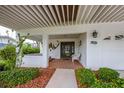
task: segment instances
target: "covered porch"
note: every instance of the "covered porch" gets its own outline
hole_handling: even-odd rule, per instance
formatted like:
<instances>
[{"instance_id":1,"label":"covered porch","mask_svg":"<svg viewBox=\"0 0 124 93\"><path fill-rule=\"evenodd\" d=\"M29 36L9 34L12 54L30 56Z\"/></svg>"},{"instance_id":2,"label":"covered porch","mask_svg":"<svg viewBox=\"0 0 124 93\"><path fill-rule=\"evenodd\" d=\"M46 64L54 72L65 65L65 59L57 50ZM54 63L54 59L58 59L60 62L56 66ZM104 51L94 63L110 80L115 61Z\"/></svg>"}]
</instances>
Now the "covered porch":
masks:
<instances>
[{"instance_id":1,"label":"covered porch","mask_svg":"<svg viewBox=\"0 0 124 93\"><path fill-rule=\"evenodd\" d=\"M31 33L29 38L41 42L41 54L36 56L37 55L32 55L32 60L27 54L26 57L28 60L23 62L27 62L27 66L36 67L40 67L47 68L49 65L49 60L50 58L61 59L62 57L60 54L64 51L60 51L59 45L54 51L49 51L49 43L51 42L52 38L56 38L57 40L54 39L52 42L55 41L55 47L57 41L62 42L67 42L67 40L62 40L73 35L77 41L74 41L76 42L80 42L81 39L82 45L83 46L77 48L77 50L75 46L75 53L73 54L77 54L81 55L79 62L85 67L93 69L98 69L101 67L107 67L112 68L118 70L124 70L124 62L123 64L124 59L123 54L124 56L124 30L123 32L124 26L124 21L123 16L124 18L123 12L124 6L118 5L117 6L113 5L47 5L40 5L32 6L34 5L28 6L16 6L12 5L14 6L0 6L0 18L1 16L0 25L1 25L15 30L22 35L27 35L27 33ZM97 34L95 37L93 34L95 31ZM69 40L69 42L74 42L73 40ZM61 40L57 38L61 37L62 38ZM66 53L66 57L68 55L67 51ZM82 34L82 37L80 37L80 34ZM80 44L80 43L77 43L77 45Z\"/></svg>"},{"instance_id":2,"label":"covered porch","mask_svg":"<svg viewBox=\"0 0 124 93\"><path fill-rule=\"evenodd\" d=\"M22 67L39 67L43 67L44 69L44 66L46 67L54 68L59 68L72 69L76 69L84 66L86 62L86 33L82 33L68 34L64 33L66 34L60 34L48 35L46 40L43 35L32 36L28 37L34 40L41 41L40 48L40 54L36 54L26 55L24 56L23 61ZM46 65L46 66L45 65L44 55L46 58L47 56ZM44 63L40 62L44 60ZM46 56L43 54L47 53ZM46 51L44 50L47 49ZM35 60L35 64L34 62Z\"/></svg>"}]
</instances>

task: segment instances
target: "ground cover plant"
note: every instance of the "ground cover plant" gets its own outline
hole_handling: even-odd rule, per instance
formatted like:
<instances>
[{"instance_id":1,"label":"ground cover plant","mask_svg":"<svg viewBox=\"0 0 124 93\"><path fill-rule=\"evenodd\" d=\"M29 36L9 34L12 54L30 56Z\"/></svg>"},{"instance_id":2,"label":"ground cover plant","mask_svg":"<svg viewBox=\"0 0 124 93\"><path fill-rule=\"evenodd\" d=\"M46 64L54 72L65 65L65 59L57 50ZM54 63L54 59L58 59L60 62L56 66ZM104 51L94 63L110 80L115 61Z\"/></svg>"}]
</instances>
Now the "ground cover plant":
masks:
<instances>
[{"instance_id":1,"label":"ground cover plant","mask_svg":"<svg viewBox=\"0 0 124 93\"><path fill-rule=\"evenodd\" d=\"M0 82L0 87L14 87L20 84L23 84L37 77L38 77L39 73L39 69L37 68L14 68L16 69L4 71L0 72L0 80L1 84Z\"/></svg>"},{"instance_id":2,"label":"ground cover plant","mask_svg":"<svg viewBox=\"0 0 124 93\"><path fill-rule=\"evenodd\" d=\"M14 68L15 67L16 57L16 47L12 45L8 45L4 47L5 48L0 49L0 71L3 70L10 70Z\"/></svg>"},{"instance_id":3,"label":"ground cover plant","mask_svg":"<svg viewBox=\"0 0 124 93\"><path fill-rule=\"evenodd\" d=\"M1 49L0 50L0 87L6 88L6 87L10 88L11 87L16 87L17 85L24 84L29 81L30 81L39 76L39 69L37 68L20 68L18 67L17 69L16 62L17 55L16 50L16 46L12 45L7 45ZM27 53L27 54L34 53L38 53L39 51L39 49L37 48L28 47L28 48L26 47L25 52L24 50L25 55ZM43 71L40 71L40 75L42 72ZM28 52L25 53L26 50L27 52L28 50Z\"/></svg>"},{"instance_id":4,"label":"ground cover plant","mask_svg":"<svg viewBox=\"0 0 124 93\"><path fill-rule=\"evenodd\" d=\"M102 68L101 68L97 71L91 71L90 69L82 68L78 69L75 71L78 84L78 87L82 87L82 88L84 87L89 88L87 87L92 88L124 88L124 80L123 78L119 78L119 73L115 70L108 68L104 67Z\"/></svg>"}]
</instances>

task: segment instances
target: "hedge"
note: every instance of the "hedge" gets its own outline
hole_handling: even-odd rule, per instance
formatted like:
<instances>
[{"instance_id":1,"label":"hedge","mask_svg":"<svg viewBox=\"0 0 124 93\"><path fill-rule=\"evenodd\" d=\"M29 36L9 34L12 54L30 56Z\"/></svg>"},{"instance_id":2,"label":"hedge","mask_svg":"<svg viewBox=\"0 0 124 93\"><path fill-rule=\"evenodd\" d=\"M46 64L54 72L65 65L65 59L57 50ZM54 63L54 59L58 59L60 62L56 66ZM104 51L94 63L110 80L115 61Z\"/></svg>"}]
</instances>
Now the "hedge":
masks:
<instances>
[{"instance_id":1,"label":"hedge","mask_svg":"<svg viewBox=\"0 0 124 93\"><path fill-rule=\"evenodd\" d=\"M10 70L14 68L15 67L16 57L16 47L12 45L8 45L6 46L0 50L0 59L1 57L0 62L0 66L1 70Z\"/></svg>"},{"instance_id":2,"label":"hedge","mask_svg":"<svg viewBox=\"0 0 124 93\"><path fill-rule=\"evenodd\" d=\"M36 47L37 48L34 48L28 45L23 45L23 54L31 54L36 53L40 53L40 49Z\"/></svg>"},{"instance_id":3,"label":"hedge","mask_svg":"<svg viewBox=\"0 0 124 93\"><path fill-rule=\"evenodd\" d=\"M0 55L3 60L10 60L15 61L16 59L16 47L12 45L8 45L6 46L0 50Z\"/></svg>"},{"instance_id":4,"label":"hedge","mask_svg":"<svg viewBox=\"0 0 124 93\"><path fill-rule=\"evenodd\" d=\"M113 79L115 79L119 78L119 73L118 72L114 70L109 68L103 67L102 69L101 67L98 71L98 77L100 80L109 82L110 81Z\"/></svg>"}]
</instances>

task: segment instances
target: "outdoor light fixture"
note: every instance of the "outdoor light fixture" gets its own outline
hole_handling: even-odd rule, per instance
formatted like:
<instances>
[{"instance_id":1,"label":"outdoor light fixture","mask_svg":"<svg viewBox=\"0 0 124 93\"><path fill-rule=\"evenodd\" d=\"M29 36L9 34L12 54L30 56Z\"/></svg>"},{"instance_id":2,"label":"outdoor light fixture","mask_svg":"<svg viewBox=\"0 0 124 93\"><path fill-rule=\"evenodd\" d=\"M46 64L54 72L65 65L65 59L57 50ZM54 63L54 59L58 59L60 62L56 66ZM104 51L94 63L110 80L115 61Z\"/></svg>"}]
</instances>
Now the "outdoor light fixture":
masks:
<instances>
[{"instance_id":1,"label":"outdoor light fixture","mask_svg":"<svg viewBox=\"0 0 124 93\"><path fill-rule=\"evenodd\" d=\"M93 38L97 38L98 34L98 31L97 33L95 29L94 32L92 34Z\"/></svg>"}]
</instances>

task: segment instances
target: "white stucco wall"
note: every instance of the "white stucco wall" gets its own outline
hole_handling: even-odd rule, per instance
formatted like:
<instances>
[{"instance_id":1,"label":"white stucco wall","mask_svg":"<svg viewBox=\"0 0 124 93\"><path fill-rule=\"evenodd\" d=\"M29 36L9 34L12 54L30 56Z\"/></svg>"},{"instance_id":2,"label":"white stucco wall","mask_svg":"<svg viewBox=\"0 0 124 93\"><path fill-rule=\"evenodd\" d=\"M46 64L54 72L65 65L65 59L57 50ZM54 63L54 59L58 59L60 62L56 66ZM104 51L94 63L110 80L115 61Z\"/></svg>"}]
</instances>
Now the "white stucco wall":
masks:
<instances>
[{"instance_id":1,"label":"white stucco wall","mask_svg":"<svg viewBox=\"0 0 124 93\"><path fill-rule=\"evenodd\" d=\"M44 63L42 60L43 58L43 56L39 54L40 55L35 55L31 54L33 55L26 55L23 57L23 61L21 67L43 67Z\"/></svg>"},{"instance_id":2,"label":"white stucco wall","mask_svg":"<svg viewBox=\"0 0 124 93\"><path fill-rule=\"evenodd\" d=\"M87 67L94 69L98 69L100 67L108 67L119 70L124 70L124 56L123 58L124 52L124 39L120 40L115 40L115 35L122 35L120 34L124 35L124 31L121 29L115 29L107 27L106 28L102 28L98 30L98 34L99 34L98 38L94 39L91 36L91 32L93 31L89 31L87 35L88 39L87 40ZM107 36L111 36L111 40L102 40L106 37L109 37ZM90 43L90 41L96 41L99 43L95 45Z\"/></svg>"},{"instance_id":3,"label":"white stucco wall","mask_svg":"<svg viewBox=\"0 0 124 93\"><path fill-rule=\"evenodd\" d=\"M87 54L86 55L87 49L87 41L86 37L87 39L87 35L88 34L84 33L80 35L79 40L81 40L81 46L79 48L79 52L81 55L80 63L85 67L86 65L86 60L87 62L86 58Z\"/></svg>"},{"instance_id":4,"label":"white stucco wall","mask_svg":"<svg viewBox=\"0 0 124 93\"><path fill-rule=\"evenodd\" d=\"M19 32L24 33L30 32L33 35L39 35L39 34L43 35L44 33L49 35L66 34L84 33L85 31L87 34L87 42L86 47L87 45L86 52L86 67L94 69L98 69L100 67L109 67L114 69L123 70L124 70L124 39L120 40L115 40L114 37L116 35L124 35L124 22L118 22L114 23L110 23L94 24L92 24L77 25L65 26L51 27L47 28L38 28L22 30L19 30ZM95 29L98 33L98 38L92 38L91 34ZM110 36L113 38L110 40L102 40L106 37L107 37ZM96 41L99 43L95 45L90 43L92 41Z\"/></svg>"}]
</instances>

